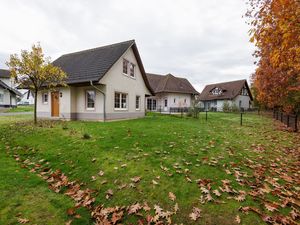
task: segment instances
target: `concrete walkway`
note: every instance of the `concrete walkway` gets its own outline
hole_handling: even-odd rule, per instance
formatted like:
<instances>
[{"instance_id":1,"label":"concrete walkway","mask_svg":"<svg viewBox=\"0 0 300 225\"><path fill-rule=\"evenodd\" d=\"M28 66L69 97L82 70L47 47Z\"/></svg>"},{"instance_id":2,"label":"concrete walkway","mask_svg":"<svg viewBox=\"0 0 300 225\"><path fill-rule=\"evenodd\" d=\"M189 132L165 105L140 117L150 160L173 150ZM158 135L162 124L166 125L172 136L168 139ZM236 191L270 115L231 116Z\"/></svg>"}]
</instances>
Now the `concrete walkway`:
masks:
<instances>
[{"instance_id":1,"label":"concrete walkway","mask_svg":"<svg viewBox=\"0 0 300 225\"><path fill-rule=\"evenodd\" d=\"M0 113L0 116L10 116L25 115L31 115L32 114L33 116L33 112L15 112L13 113Z\"/></svg>"}]
</instances>

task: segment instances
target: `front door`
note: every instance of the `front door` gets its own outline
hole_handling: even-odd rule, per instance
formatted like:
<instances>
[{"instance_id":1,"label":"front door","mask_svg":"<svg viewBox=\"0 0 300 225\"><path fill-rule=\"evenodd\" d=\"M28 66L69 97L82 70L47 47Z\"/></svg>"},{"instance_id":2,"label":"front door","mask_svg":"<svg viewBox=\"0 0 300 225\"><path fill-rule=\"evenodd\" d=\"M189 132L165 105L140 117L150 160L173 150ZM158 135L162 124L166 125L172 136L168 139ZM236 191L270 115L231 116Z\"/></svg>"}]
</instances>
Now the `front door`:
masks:
<instances>
[{"instance_id":1,"label":"front door","mask_svg":"<svg viewBox=\"0 0 300 225\"><path fill-rule=\"evenodd\" d=\"M51 116L54 117L59 117L59 92L57 91L55 92L51 92Z\"/></svg>"}]
</instances>

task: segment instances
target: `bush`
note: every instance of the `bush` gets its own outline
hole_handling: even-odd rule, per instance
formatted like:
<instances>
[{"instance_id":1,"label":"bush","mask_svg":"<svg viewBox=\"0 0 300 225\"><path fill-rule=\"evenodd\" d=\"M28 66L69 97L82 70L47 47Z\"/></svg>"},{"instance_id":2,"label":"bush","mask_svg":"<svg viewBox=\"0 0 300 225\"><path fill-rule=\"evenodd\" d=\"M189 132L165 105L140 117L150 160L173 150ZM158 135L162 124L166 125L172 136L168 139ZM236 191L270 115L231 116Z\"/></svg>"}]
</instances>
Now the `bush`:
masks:
<instances>
[{"instance_id":1,"label":"bush","mask_svg":"<svg viewBox=\"0 0 300 225\"><path fill-rule=\"evenodd\" d=\"M231 107L231 111L234 112L239 112L240 110L238 106L234 103L233 103Z\"/></svg>"},{"instance_id":2,"label":"bush","mask_svg":"<svg viewBox=\"0 0 300 225\"><path fill-rule=\"evenodd\" d=\"M230 112L231 110L230 103L228 101L224 101L223 104L223 112Z\"/></svg>"},{"instance_id":3,"label":"bush","mask_svg":"<svg viewBox=\"0 0 300 225\"><path fill-rule=\"evenodd\" d=\"M91 137L91 135L87 133L84 133L82 137L84 139L90 139Z\"/></svg>"}]
</instances>

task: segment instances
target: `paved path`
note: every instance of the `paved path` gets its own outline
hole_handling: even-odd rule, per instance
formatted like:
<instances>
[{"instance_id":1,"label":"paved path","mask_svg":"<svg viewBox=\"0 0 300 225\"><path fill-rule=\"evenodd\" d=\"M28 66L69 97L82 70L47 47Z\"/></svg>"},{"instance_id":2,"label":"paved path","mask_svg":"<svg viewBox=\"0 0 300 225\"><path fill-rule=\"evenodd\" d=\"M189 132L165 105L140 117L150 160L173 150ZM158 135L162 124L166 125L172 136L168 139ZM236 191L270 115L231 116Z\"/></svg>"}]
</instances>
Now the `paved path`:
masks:
<instances>
[{"instance_id":1,"label":"paved path","mask_svg":"<svg viewBox=\"0 0 300 225\"><path fill-rule=\"evenodd\" d=\"M0 113L0 116L10 116L25 115L30 115L34 113L32 112L16 112L12 113Z\"/></svg>"}]
</instances>

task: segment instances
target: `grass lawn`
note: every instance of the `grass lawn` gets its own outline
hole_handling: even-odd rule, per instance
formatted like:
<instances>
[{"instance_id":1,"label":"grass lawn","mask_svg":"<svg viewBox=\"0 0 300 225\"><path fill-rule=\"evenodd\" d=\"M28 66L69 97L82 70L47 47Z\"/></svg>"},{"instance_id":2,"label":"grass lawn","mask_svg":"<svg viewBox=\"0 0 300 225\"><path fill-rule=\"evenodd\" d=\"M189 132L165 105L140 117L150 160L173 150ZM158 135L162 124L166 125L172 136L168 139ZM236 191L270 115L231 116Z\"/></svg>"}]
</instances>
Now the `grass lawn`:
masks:
<instances>
[{"instance_id":1,"label":"grass lawn","mask_svg":"<svg viewBox=\"0 0 300 225\"><path fill-rule=\"evenodd\" d=\"M200 119L180 118L174 116L151 114L142 119L104 123L75 121L67 122L44 121L34 128L29 121L31 116L0 118L0 178L0 224L14 224L20 216L29 219L34 224L61 224L71 219L73 224L93 224L87 210L79 207L75 214L66 212L72 205L72 199L62 194L57 194L47 188L47 183L31 168L38 169L36 165L62 171L69 179L80 183L83 189L89 188L95 191L92 195L95 199L94 205L103 205L103 207L130 206L134 204L147 202L152 211L148 212L138 209L140 213L124 214L121 221L126 224L135 223L146 214L159 214L157 205L165 211L173 212L175 204L178 204L179 210L171 216L172 224L237 224L240 217L241 224L264 224L268 214L274 219L276 215L289 216L292 209L298 213L300 203L292 203L299 201L299 153L300 139L298 134L275 130L273 122L270 118L249 114L244 115L243 127L239 126L239 114L209 113L208 122L201 114ZM193 207L199 208L202 216L195 221L191 219L195 214L191 214ZM170 199L169 192L177 196ZM285 199L287 202L285 208L283 203ZM156 206L156 212L152 209ZM293 219L299 222L299 218Z\"/></svg>"},{"instance_id":2,"label":"grass lawn","mask_svg":"<svg viewBox=\"0 0 300 225\"><path fill-rule=\"evenodd\" d=\"M20 105L15 108L8 109L7 111L4 111L8 113L23 112L33 112L34 110L34 106L32 105Z\"/></svg>"}]
</instances>

